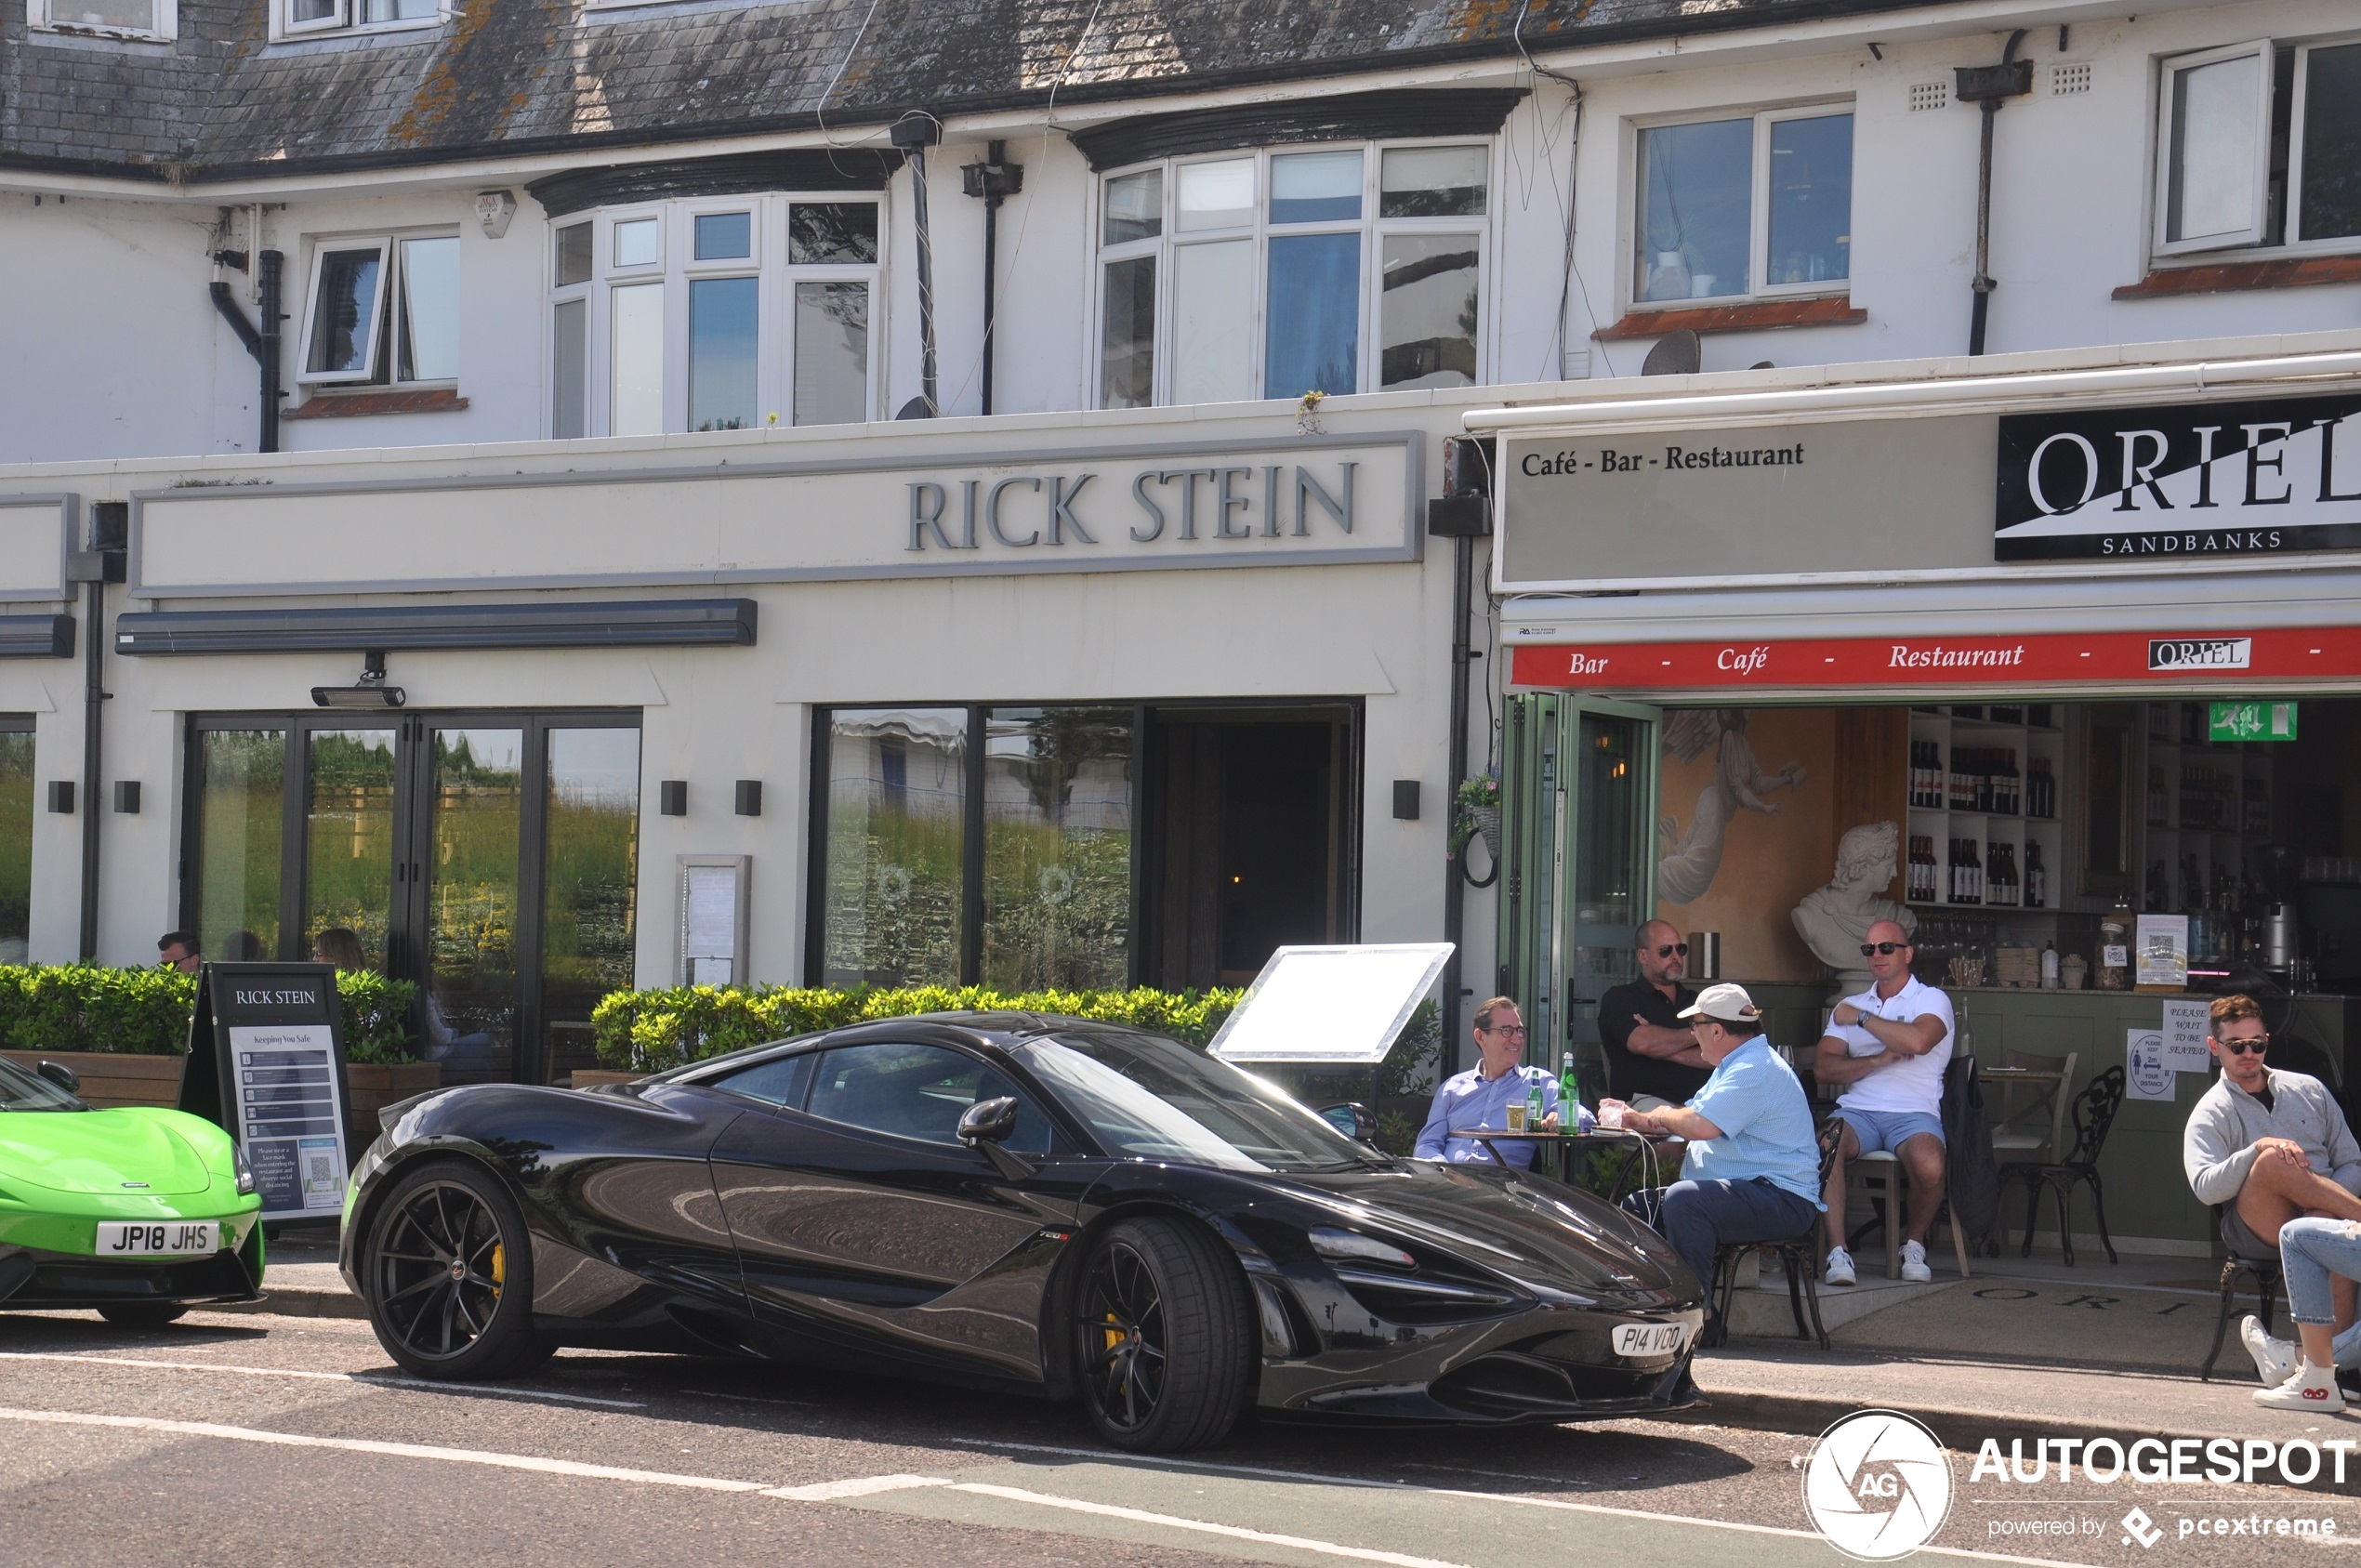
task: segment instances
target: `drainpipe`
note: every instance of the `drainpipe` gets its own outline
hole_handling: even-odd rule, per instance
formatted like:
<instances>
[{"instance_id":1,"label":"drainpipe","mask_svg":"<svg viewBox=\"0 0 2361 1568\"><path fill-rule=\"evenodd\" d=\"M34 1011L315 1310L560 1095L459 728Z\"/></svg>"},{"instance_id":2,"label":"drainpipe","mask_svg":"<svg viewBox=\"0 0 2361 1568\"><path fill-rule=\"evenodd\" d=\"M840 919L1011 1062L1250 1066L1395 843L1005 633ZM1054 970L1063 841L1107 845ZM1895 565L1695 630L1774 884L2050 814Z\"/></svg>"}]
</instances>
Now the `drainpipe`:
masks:
<instances>
[{"instance_id":1,"label":"drainpipe","mask_svg":"<svg viewBox=\"0 0 2361 1568\"><path fill-rule=\"evenodd\" d=\"M99 881L99 831L103 803L101 721L104 702L111 694L104 690L104 655L108 639L105 619L105 584L125 582L128 503L111 501L93 504L86 549L70 555L68 580L86 585L85 655L86 659L85 726L82 793L81 899L78 957L86 963L97 958Z\"/></svg>"},{"instance_id":2,"label":"drainpipe","mask_svg":"<svg viewBox=\"0 0 2361 1568\"><path fill-rule=\"evenodd\" d=\"M1982 114L1978 204L1976 271L1971 284L1973 291L1969 354L1976 357L1985 353L1989 298L1998 283L1989 274L1989 241L1995 122L2005 99L2031 93L2033 62L2014 58L2026 31L2019 28L2009 36L2000 64L1993 67L1955 67L1956 93L1960 101L1977 103Z\"/></svg>"},{"instance_id":3,"label":"drainpipe","mask_svg":"<svg viewBox=\"0 0 2361 1568\"><path fill-rule=\"evenodd\" d=\"M1492 533L1490 504L1490 442L1473 438L1448 438L1444 444L1445 496L1427 502L1427 525L1430 535L1451 538L1454 547L1453 630L1445 821L1455 814L1457 793L1468 773L1469 679L1473 660L1471 635L1474 543ZM1465 850L1447 862L1444 939L1454 947L1443 978L1438 1081L1457 1073L1465 890Z\"/></svg>"},{"instance_id":4,"label":"drainpipe","mask_svg":"<svg viewBox=\"0 0 2361 1568\"><path fill-rule=\"evenodd\" d=\"M940 415L935 307L925 149L941 143L941 121L924 111L912 111L894 123L890 131L890 144L905 152L913 175L913 193L921 343L921 392L918 409L905 408L903 414L930 418Z\"/></svg>"},{"instance_id":5,"label":"drainpipe","mask_svg":"<svg viewBox=\"0 0 2361 1568\"><path fill-rule=\"evenodd\" d=\"M998 210L1005 197L1022 191L1023 166L1005 161L1005 140L988 141L985 162L965 165L962 169L964 193L985 201L983 256L983 342L981 364L981 412L989 416L994 411L994 359L996 336L996 226Z\"/></svg>"},{"instance_id":6,"label":"drainpipe","mask_svg":"<svg viewBox=\"0 0 2361 1568\"><path fill-rule=\"evenodd\" d=\"M279 452L281 336L284 257L281 252L266 250L256 256L259 326L249 323L234 300L231 284L218 276L210 285L211 301L259 367L259 428L257 450L265 453ZM225 266L244 270L248 261L246 253L224 250L213 255L217 270Z\"/></svg>"}]
</instances>

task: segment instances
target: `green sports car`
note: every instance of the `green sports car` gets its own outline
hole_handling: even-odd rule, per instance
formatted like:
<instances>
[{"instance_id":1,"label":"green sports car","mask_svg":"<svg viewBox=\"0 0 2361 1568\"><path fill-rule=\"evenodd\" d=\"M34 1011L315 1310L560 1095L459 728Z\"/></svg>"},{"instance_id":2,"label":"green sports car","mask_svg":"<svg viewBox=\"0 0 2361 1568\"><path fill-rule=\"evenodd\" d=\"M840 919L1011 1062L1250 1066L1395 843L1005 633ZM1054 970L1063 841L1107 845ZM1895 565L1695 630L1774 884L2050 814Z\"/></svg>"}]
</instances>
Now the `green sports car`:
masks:
<instances>
[{"instance_id":1,"label":"green sports car","mask_svg":"<svg viewBox=\"0 0 2361 1568\"><path fill-rule=\"evenodd\" d=\"M170 1322L197 1302L257 1299L264 1270L260 1206L252 1171L230 1135L210 1122L178 1111L146 1107L96 1110L78 1098L75 1075L58 1063L43 1062L37 1074L0 1057L0 1310L96 1310L112 1322L146 1327Z\"/></svg>"}]
</instances>

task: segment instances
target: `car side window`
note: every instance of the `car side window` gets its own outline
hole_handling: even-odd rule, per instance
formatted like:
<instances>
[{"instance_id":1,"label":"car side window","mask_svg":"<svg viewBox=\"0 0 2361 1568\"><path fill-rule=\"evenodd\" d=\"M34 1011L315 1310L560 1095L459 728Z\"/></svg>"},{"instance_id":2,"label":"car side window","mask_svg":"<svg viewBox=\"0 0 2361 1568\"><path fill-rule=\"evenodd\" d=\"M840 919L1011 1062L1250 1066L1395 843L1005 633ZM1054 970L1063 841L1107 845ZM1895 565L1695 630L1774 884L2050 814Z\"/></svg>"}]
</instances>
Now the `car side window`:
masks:
<instances>
[{"instance_id":1,"label":"car side window","mask_svg":"<svg viewBox=\"0 0 2361 1568\"><path fill-rule=\"evenodd\" d=\"M806 1110L811 1115L850 1126L939 1144L957 1146L956 1124L967 1108L982 1100L1015 1095L1022 1104L1016 1128L1001 1145L1013 1153L1044 1154L1062 1150L1052 1123L997 1070L964 1053L935 1046L880 1042L842 1047L824 1052Z\"/></svg>"},{"instance_id":2,"label":"car side window","mask_svg":"<svg viewBox=\"0 0 2361 1568\"><path fill-rule=\"evenodd\" d=\"M765 1061L709 1081L711 1086L770 1103L793 1109L800 1109L811 1077L816 1053L805 1051Z\"/></svg>"}]
</instances>

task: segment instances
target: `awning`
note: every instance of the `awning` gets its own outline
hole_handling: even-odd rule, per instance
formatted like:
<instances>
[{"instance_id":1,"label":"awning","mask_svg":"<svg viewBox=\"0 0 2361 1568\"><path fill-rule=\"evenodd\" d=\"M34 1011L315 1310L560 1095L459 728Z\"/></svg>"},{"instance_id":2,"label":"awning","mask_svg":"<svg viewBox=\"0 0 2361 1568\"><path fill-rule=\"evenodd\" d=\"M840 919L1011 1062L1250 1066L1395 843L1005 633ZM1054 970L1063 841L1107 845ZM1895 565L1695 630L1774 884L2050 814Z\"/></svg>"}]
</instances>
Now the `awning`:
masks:
<instances>
[{"instance_id":1,"label":"awning","mask_svg":"<svg viewBox=\"0 0 2361 1568\"><path fill-rule=\"evenodd\" d=\"M751 646L756 640L757 606L751 599L642 601L553 600L509 603L283 610L180 611L124 613L115 622L115 651L131 655L440 650L531 650L642 647Z\"/></svg>"}]
</instances>

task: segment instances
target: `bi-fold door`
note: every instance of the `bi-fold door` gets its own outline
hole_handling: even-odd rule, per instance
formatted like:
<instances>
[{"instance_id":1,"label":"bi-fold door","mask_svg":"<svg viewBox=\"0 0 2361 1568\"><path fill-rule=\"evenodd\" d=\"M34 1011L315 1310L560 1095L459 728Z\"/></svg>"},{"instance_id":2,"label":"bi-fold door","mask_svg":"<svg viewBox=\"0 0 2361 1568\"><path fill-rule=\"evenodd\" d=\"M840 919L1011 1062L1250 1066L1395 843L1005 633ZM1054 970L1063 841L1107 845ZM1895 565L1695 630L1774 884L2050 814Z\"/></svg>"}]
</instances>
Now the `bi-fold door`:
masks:
<instances>
[{"instance_id":1,"label":"bi-fold door","mask_svg":"<svg viewBox=\"0 0 2361 1568\"><path fill-rule=\"evenodd\" d=\"M327 958L418 984L412 1025L419 1055L442 1063L444 1081L547 1080L595 1063L588 1018L600 996L634 982L640 738L637 713L584 711L547 714L491 713L203 716L191 723L182 919L215 958Z\"/></svg>"}]
</instances>

